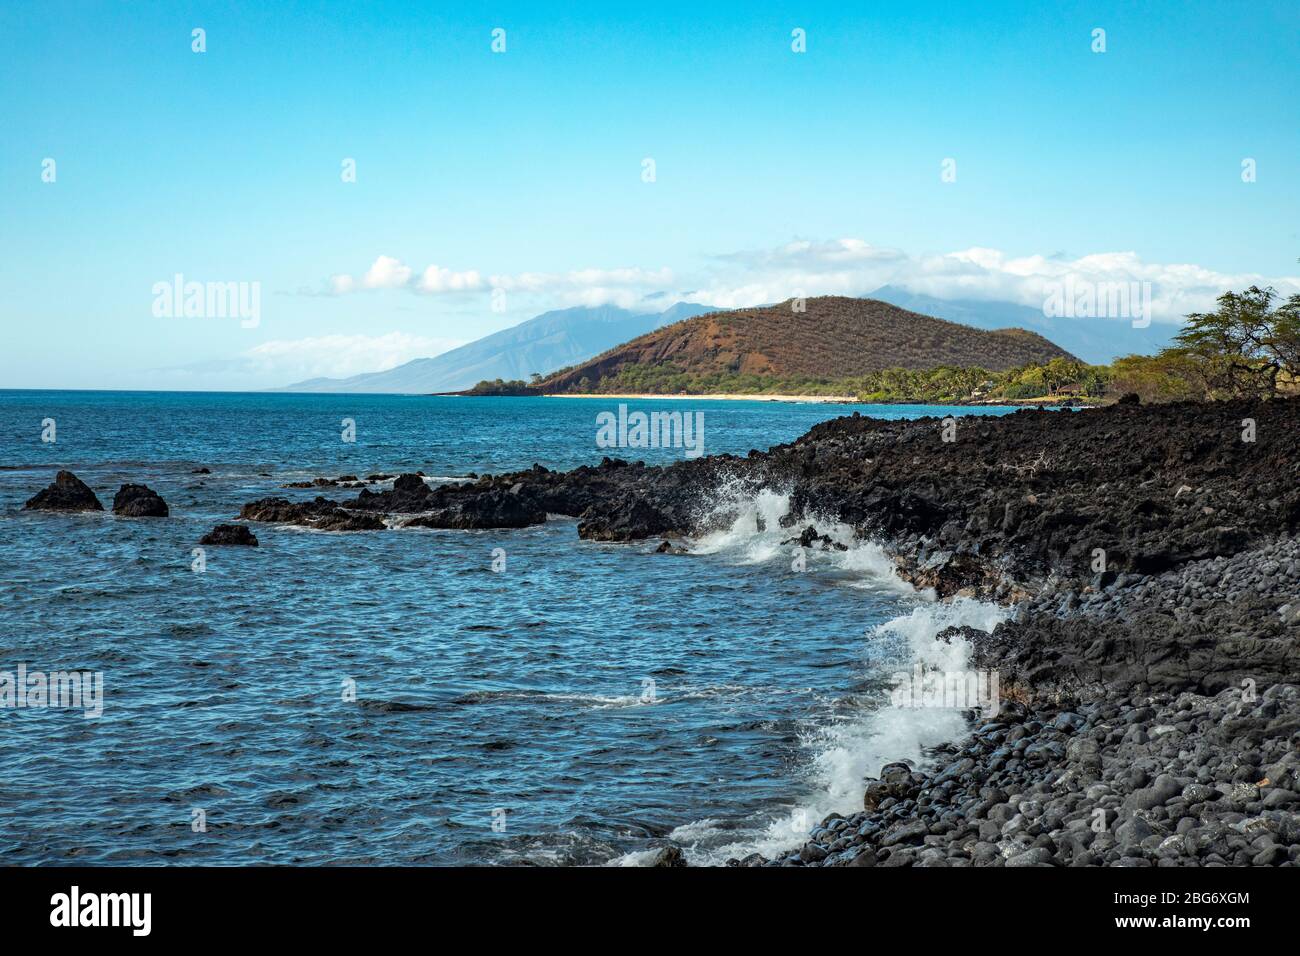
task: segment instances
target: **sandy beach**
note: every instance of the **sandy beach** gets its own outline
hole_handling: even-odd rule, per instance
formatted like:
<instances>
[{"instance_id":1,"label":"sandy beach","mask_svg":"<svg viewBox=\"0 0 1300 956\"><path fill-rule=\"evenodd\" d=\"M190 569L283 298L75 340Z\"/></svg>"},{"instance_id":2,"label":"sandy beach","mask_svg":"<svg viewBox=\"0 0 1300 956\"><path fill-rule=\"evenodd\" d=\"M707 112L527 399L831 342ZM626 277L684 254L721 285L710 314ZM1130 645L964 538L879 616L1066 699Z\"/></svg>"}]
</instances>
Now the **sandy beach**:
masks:
<instances>
[{"instance_id":1,"label":"sandy beach","mask_svg":"<svg viewBox=\"0 0 1300 956\"><path fill-rule=\"evenodd\" d=\"M643 393L605 393L601 394L555 394L542 396L548 398L613 399L625 400L632 399L650 400L667 399L768 401L779 402L849 404L864 404L855 397L849 396L827 396L772 394L734 394L730 393L710 394L665 394Z\"/></svg>"}]
</instances>

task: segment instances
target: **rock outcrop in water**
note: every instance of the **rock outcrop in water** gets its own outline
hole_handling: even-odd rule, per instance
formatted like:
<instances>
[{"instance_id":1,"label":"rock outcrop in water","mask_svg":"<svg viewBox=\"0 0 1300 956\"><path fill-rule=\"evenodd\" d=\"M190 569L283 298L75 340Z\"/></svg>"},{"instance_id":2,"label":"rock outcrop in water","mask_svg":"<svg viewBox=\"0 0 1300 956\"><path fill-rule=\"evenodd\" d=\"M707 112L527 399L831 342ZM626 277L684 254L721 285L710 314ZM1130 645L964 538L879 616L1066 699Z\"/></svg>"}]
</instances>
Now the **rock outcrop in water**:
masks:
<instances>
[{"instance_id":1,"label":"rock outcrop in water","mask_svg":"<svg viewBox=\"0 0 1300 956\"><path fill-rule=\"evenodd\" d=\"M167 517L170 511L164 500L153 490L142 484L123 484L115 496L112 509L114 514L127 517Z\"/></svg>"},{"instance_id":2,"label":"rock outcrop in water","mask_svg":"<svg viewBox=\"0 0 1300 956\"><path fill-rule=\"evenodd\" d=\"M354 475L341 475L335 478L318 477L311 480L297 481L286 483L283 487L289 489L322 488L327 487L354 488L362 488L369 484L386 482L395 479L396 475L372 474L363 479L361 479Z\"/></svg>"},{"instance_id":3,"label":"rock outcrop in water","mask_svg":"<svg viewBox=\"0 0 1300 956\"><path fill-rule=\"evenodd\" d=\"M657 469L606 458L599 467L584 466L567 473L552 472L537 464L525 472L433 485L414 473L398 476L390 490L376 491L363 488L355 499L338 501L320 497L310 502L293 502L283 498L262 499L243 506L241 518L319 527L322 514L352 515L370 522L347 527L340 517L338 530L365 530L384 526L378 515L389 516L395 526L460 529L517 528L544 523L549 513L580 518L579 536L599 540L635 540L657 533L684 532L697 526L701 483L712 483L714 475L707 467L684 470Z\"/></svg>"},{"instance_id":4,"label":"rock outcrop in water","mask_svg":"<svg viewBox=\"0 0 1300 956\"><path fill-rule=\"evenodd\" d=\"M52 484L35 495L24 504L25 509L69 512L92 511L104 511L103 506L91 488L69 471L60 470ZM159 495L147 486L138 484L123 484L115 495L112 508L114 514L129 517L167 517L169 512L167 505Z\"/></svg>"},{"instance_id":5,"label":"rock outcrop in water","mask_svg":"<svg viewBox=\"0 0 1300 956\"><path fill-rule=\"evenodd\" d=\"M371 514L360 514L348 511L322 496L308 502L293 502L281 497L265 498L245 505L241 510L239 517L245 520L292 524L324 531L366 531L383 530L386 526L381 517Z\"/></svg>"},{"instance_id":6,"label":"rock outcrop in water","mask_svg":"<svg viewBox=\"0 0 1300 956\"><path fill-rule=\"evenodd\" d=\"M70 471L60 470L52 484L35 495L25 503L24 508L30 510L62 511L69 512L92 511L102 511L103 507L94 492Z\"/></svg>"},{"instance_id":7,"label":"rock outcrop in water","mask_svg":"<svg viewBox=\"0 0 1300 956\"><path fill-rule=\"evenodd\" d=\"M244 525L228 524L220 524L200 539L199 544L207 546L259 546L258 540L248 527Z\"/></svg>"}]
</instances>

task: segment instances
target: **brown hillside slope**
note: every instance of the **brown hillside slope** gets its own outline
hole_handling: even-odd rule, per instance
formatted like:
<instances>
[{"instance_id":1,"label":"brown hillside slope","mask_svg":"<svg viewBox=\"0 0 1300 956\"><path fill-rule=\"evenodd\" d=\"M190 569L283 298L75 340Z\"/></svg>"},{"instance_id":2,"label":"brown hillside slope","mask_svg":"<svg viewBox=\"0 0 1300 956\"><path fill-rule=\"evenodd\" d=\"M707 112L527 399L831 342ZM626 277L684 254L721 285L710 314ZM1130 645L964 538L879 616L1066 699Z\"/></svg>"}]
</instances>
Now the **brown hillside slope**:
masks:
<instances>
[{"instance_id":1,"label":"brown hillside slope","mask_svg":"<svg viewBox=\"0 0 1300 956\"><path fill-rule=\"evenodd\" d=\"M982 330L911 312L877 300L829 296L806 299L806 312L794 312L789 301L772 306L706 314L669 325L610 350L582 364L544 379L537 387L548 392L573 391L584 377L594 383L634 364L668 364L683 372L705 374L714 372L784 376L807 376L829 380L861 375L887 368L928 369L939 366L980 367L996 372L1057 357L1075 358L1043 337L1021 329Z\"/></svg>"}]
</instances>

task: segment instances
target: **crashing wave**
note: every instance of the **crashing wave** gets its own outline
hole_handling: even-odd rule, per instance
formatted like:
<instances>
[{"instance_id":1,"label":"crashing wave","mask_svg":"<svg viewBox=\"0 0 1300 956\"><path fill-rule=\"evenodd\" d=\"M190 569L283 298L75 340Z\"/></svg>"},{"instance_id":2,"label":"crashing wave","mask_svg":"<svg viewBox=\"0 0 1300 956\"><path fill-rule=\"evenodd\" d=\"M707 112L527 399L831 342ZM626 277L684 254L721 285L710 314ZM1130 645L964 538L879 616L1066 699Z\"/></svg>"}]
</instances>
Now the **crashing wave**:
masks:
<instances>
[{"instance_id":1,"label":"crashing wave","mask_svg":"<svg viewBox=\"0 0 1300 956\"><path fill-rule=\"evenodd\" d=\"M947 628L965 626L989 632L1010 614L1007 608L966 598L936 603L933 591L918 591L898 575L894 562L880 544L860 541L848 525L823 516L790 517L790 495L768 488L751 491L737 486L726 490L710 503L713 529L687 541L691 553L713 555L742 564L796 561L801 550L807 570L839 575L845 585L888 593L917 602L909 611L869 629L864 650L874 683L882 685L892 675L917 665L945 672L962 672L969 664L972 649L964 639L935 640ZM883 691L854 703L853 715L811 731L800 742L807 754L802 783L803 794L785 807L745 821L705 819L676 828L667 837L682 847L692 865L717 865L755 853L776 858L803 844L811 830L830 813L850 814L862 808L864 778L875 775L887 763L904 760L923 765L927 749L960 736L966 730L966 716L958 708L899 706ZM615 865L645 865L657 850L632 852L613 861ZM797 540L811 527L819 537L820 547L801 547Z\"/></svg>"}]
</instances>

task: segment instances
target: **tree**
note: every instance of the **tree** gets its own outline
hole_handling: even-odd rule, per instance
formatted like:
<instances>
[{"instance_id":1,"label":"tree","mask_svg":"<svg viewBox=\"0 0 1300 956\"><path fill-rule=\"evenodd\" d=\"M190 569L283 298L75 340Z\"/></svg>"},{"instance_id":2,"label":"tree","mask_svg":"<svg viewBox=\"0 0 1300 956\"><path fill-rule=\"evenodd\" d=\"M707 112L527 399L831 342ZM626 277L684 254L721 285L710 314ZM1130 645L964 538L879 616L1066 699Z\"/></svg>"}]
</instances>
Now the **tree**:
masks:
<instances>
[{"instance_id":1,"label":"tree","mask_svg":"<svg viewBox=\"0 0 1300 956\"><path fill-rule=\"evenodd\" d=\"M1111 369L1107 366L1087 366L1082 373L1080 384L1084 395L1091 397L1099 397L1104 394L1109 384L1111 376Z\"/></svg>"},{"instance_id":2,"label":"tree","mask_svg":"<svg viewBox=\"0 0 1300 956\"><path fill-rule=\"evenodd\" d=\"M1204 399L1205 388L1196 371L1196 361L1169 348L1157 356L1131 355L1115 359L1110 368L1110 390L1113 395L1137 394L1143 403Z\"/></svg>"},{"instance_id":3,"label":"tree","mask_svg":"<svg viewBox=\"0 0 1300 956\"><path fill-rule=\"evenodd\" d=\"M1084 372L1084 366L1080 363L1058 356L1049 360L1043 368L1043 381L1050 395L1056 393L1064 386L1078 382Z\"/></svg>"},{"instance_id":4,"label":"tree","mask_svg":"<svg viewBox=\"0 0 1300 956\"><path fill-rule=\"evenodd\" d=\"M1253 286L1241 293L1228 292L1218 297L1218 309L1211 313L1195 313L1187 316L1187 325L1175 338L1176 344L1161 352L1162 356L1187 358L1210 393L1236 397L1271 397L1279 391L1279 377L1295 378L1300 372L1300 295L1293 295L1277 309L1272 308L1277 296L1275 289Z\"/></svg>"}]
</instances>

